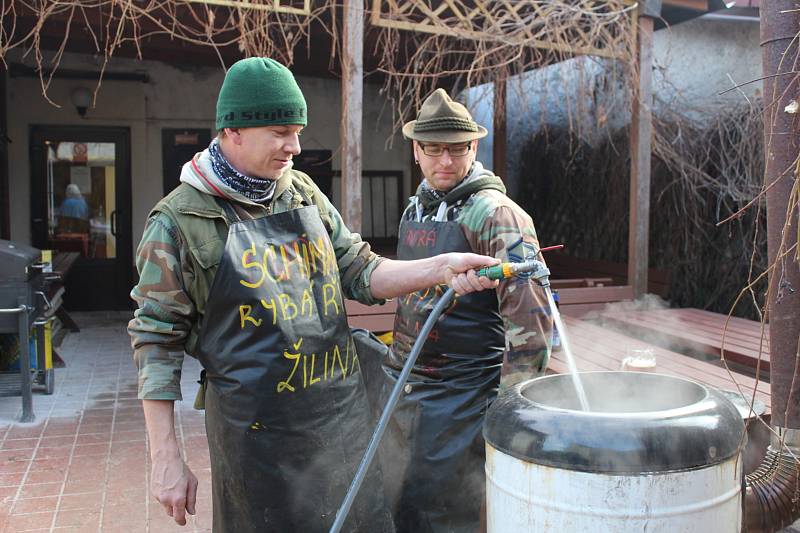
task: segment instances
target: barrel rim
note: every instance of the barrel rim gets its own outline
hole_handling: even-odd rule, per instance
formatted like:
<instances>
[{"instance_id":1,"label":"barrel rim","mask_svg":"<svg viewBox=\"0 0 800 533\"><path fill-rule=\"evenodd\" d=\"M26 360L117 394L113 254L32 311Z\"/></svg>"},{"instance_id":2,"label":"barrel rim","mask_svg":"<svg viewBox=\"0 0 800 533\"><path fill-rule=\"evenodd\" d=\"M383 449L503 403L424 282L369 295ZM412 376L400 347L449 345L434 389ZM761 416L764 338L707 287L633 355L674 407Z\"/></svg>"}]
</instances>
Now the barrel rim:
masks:
<instances>
[{"instance_id":1,"label":"barrel rim","mask_svg":"<svg viewBox=\"0 0 800 533\"><path fill-rule=\"evenodd\" d=\"M534 380L523 382L503 392L488 410L483 429L485 442L497 450L524 462L582 472L625 475L632 474L676 472L715 465L730 459L739 453L744 434L744 424L737 409L721 392L688 379L666 376L670 379L690 383L704 391L702 398L689 409L682 408L644 412L642 416L617 416L613 413L586 413L579 410L555 408L540 408L541 404L523 396L521 390ZM553 376L544 376L536 380L549 379ZM611 372L588 372L587 374L598 374ZM530 416L523 420L521 412Z\"/></svg>"}]
</instances>

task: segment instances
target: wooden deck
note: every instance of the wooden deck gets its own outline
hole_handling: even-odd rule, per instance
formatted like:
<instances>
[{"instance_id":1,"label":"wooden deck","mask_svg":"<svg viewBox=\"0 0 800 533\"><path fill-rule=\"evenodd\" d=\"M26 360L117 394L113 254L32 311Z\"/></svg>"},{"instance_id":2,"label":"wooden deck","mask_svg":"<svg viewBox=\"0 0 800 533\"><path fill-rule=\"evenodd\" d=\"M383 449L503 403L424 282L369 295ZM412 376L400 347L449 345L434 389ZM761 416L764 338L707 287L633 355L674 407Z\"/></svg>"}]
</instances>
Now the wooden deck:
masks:
<instances>
[{"instance_id":1,"label":"wooden deck","mask_svg":"<svg viewBox=\"0 0 800 533\"><path fill-rule=\"evenodd\" d=\"M752 371L750 375L735 372L741 368L733 367L733 374L718 363L704 361L688 355L699 347L709 354L719 356L726 316L695 309L668 309L655 311L633 311L602 316L606 320L625 328L623 332L572 316L568 312L564 318L568 339L579 371L619 370L629 349L651 348L656 355L657 372L687 379L724 390L741 391L749 401L755 389L755 399L770 406L770 384L763 380L756 380ZM729 324L725 339L725 353L727 358L753 369L757 363L760 334L760 324L734 317ZM346 306L350 325L381 333L392 330L397 305L395 300L380 306L368 306L347 299ZM595 305L594 299L625 299L629 286L606 287L561 288L560 293L566 296L566 307L562 296L562 311L572 306ZM561 373L569 371L563 351L553 353L548 369L552 372ZM638 340L642 332L657 333L656 337L666 340L664 345ZM761 369L768 361L768 352L762 355ZM691 346L692 350L682 350L680 346Z\"/></svg>"},{"instance_id":2,"label":"wooden deck","mask_svg":"<svg viewBox=\"0 0 800 533\"><path fill-rule=\"evenodd\" d=\"M658 373L684 378L725 390L737 390L736 382L748 399L756 389L756 399L770 406L770 385L763 381L757 381L752 377L734 373L733 378L727 370L717 365L699 360L634 338L598 325L571 317L564 317L569 342L579 371L619 370L628 349L650 348L655 352ZM563 351L553 353L548 369L557 373L563 373L568 371L565 355Z\"/></svg>"},{"instance_id":3,"label":"wooden deck","mask_svg":"<svg viewBox=\"0 0 800 533\"><path fill-rule=\"evenodd\" d=\"M666 343L674 349L695 350L720 359L723 353L725 359L752 369L754 374L757 367L764 372L769 372L768 325L764 327L763 336L761 323L736 317L729 318L725 315L691 308L613 313L603 314L603 320L631 334L643 333L650 336L662 345Z\"/></svg>"}]
</instances>

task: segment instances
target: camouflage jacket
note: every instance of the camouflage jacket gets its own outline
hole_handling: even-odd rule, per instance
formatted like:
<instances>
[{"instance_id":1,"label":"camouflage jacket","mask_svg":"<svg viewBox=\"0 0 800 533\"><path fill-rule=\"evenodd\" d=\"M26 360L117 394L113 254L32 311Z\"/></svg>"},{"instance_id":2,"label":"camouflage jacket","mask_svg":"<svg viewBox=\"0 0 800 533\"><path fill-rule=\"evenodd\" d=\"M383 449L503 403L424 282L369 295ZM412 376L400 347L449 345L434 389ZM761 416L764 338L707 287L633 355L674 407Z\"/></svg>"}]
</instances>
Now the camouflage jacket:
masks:
<instances>
[{"instance_id":1,"label":"camouflage jacket","mask_svg":"<svg viewBox=\"0 0 800 533\"><path fill-rule=\"evenodd\" d=\"M136 259L140 280L130 294L139 306L128 327L139 375L139 395L140 399L181 400L180 381L184 352L191 355L195 348L209 290L224 249L229 222L224 211L211 196L183 183L154 207L147 221ZM297 208L305 198L317 205L334 247L345 296L369 304L378 302L370 295L369 278L380 259L360 237L346 228L338 212L305 174L290 169L279 179L272 200L264 205L233 203L242 218L253 218Z\"/></svg>"},{"instance_id":2,"label":"camouflage jacket","mask_svg":"<svg viewBox=\"0 0 800 533\"><path fill-rule=\"evenodd\" d=\"M507 196L501 180L476 161L470 176L445 195L434 195L422 184L403 213L403 219L425 221L430 219L455 221L460 224L473 253L496 257L504 262L518 262L537 254L539 245L532 219L525 211ZM499 311L502 317L506 335L506 345L501 373L501 387L507 387L525 379L543 374L549 360L552 338L552 320L545 292L538 284L526 277L501 281L497 289ZM447 334L458 335L456 330Z\"/></svg>"}]
</instances>

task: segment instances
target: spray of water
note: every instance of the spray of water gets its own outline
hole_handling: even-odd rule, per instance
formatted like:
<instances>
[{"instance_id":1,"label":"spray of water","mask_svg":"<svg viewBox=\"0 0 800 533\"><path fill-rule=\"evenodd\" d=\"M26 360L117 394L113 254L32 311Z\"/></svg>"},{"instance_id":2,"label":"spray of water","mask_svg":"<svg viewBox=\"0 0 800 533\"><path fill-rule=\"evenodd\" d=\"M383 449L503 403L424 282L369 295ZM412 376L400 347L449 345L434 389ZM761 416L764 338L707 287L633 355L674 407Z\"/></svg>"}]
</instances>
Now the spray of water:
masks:
<instances>
[{"instance_id":1,"label":"spray of water","mask_svg":"<svg viewBox=\"0 0 800 533\"><path fill-rule=\"evenodd\" d=\"M570 372L571 378L583 411L591 411L586 394L575 364L568 339L567 333L561 318L560 313L556 305L550 288L546 286L546 292L554 323L559 333L563 349Z\"/></svg>"}]
</instances>

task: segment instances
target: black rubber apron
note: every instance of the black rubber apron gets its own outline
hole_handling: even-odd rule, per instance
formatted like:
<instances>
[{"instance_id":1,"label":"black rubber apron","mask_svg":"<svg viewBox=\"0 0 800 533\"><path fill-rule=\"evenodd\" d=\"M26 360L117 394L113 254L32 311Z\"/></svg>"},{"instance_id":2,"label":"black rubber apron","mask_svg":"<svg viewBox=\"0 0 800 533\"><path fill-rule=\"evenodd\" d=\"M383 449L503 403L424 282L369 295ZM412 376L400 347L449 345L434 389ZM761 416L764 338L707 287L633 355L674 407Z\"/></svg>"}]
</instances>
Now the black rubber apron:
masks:
<instances>
[{"instance_id":1,"label":"black rubber apron","mask_svg":"<svg viewBox=\"0 0 800 533\"><path fill-rule=\"evenodd\" d=\"M368 442L371 419L359 363L346 320L335 253L315 205L252 220L239 220L229 203L222 202L231 220L226 246L209 294L196 354L206 370L206 422L212 471L214 532L323 532L329 529ZM394 530L384 503L379 469L372 469L342 531L371 533Z\"/></svg>"},{"instance_id":2,"label":"black rubber apron","mask_svg":"<svg viewBox=\"0 0 800 533\"><path fill-rule=\"evenodd\" d=\"M454 303L441 317L424 345L393 418L393 424L382 456L395 458L388 461L391 472L384 470L387 480L387 494L393 496L397 531L404 532L476 532L479 524L479 511L485 495L484 466L485 451L481 431L484 413L496 395L505 343L503 322L499 313L496 291L488 290L457 297ZM405 221L400 224L398 259L419 259L447 252L472 252L458 222L425 222ZM436 301L447 287L441 286L399 298L394 330L394 342L384 368L392 386L420 330ZM391 485L395 478L403 478L399 496ZM401 466L401 457L407 461L404 473Z\"/></svg>"}]
</instances>

